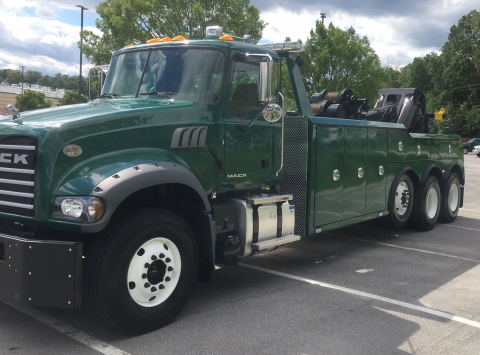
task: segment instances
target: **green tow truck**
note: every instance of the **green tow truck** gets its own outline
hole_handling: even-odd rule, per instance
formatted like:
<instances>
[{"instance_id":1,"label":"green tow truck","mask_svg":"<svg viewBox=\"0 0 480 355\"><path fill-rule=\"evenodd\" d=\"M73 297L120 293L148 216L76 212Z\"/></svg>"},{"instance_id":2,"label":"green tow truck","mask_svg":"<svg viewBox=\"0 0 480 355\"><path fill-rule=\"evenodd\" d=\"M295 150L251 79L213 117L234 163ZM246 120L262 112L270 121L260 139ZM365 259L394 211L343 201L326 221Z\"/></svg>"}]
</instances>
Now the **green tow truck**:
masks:
<instances>
[{"instance_id":1,"label":"green tow truck","mask_svg":"<svg viewBox=\"0 0 480 355\"><path fill-rule=\"evenodd\" d=\"M373 219L387 218L399 229L411 220L421 231L433 229L438 219L453 223L463 202L464 166L461 137L410 132L403 123L314 116L299 70L301 43L287 43L263 46L249 44L248 37L237 39L223 34L220 27L208 27L205 40L157 39L118 50L112 57L100 99L88 103L22 113L14 112L0 121L0 297L35 306L78 308L85 304L110 325L131 333L144 333L168 324L183 310L197 280L209 281L216 263L235 264L244 258L329 230ZM291 81L298 111L286 115L283 109L282 82ZM281 66L287 66L289 77L281 77Z\"/></svg>"}]
</instances>

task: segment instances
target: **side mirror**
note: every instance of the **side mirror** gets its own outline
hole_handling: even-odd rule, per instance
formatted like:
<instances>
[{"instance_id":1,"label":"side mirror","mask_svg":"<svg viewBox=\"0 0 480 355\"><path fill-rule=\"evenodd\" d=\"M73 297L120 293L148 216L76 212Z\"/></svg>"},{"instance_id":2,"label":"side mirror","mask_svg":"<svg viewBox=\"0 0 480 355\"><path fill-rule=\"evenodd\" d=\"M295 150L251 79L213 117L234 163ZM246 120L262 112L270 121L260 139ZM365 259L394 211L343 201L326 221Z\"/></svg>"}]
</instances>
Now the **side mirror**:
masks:
<instances>
[{"instance_id":1,"label":"side mirror","mask_svg":"<svg viewBox=\"0 0 480 355\"><path fill-rule=\"evenodd\" d=\"M301 56L297 56L295 60L295 64L299 65L298 66L298 67L302 67L304 65L304 61L305 62L303 57Z\"/></svg>"},{"instance_id":2,"label":"side mirror","mask_svg":"<svg viewBox=\"0 0 480 355\"><path fill-rule=\"evenodd\" d=\"M260 65L259 91L259 102L272 102L271 83L272 71L271 66L269 62L261 62Z\"/></svg>"},{"instance_id":3,"label":"side mirror","mask_svg":"<svg viewBox=\"0 0 480 355\"><path fill-rule=\"evenodd\" d=\"M260 62L259 99L260 102L273 102L277 101L279 93L280 87L279 88L280 80L280 64L272 61L267 62Z\"/></svg>"},{"instance_id":4,"label":"side mirror","mask_svg":"<svg viewBox=\"0 0 480 355\"><path fill-rule=\"evenodd\" d=\"M270 103L263 109L262 114L265 120L269 122L276 122L282 118L283 112L282 108L276 103Z\"/></svg>"}]
</instances>

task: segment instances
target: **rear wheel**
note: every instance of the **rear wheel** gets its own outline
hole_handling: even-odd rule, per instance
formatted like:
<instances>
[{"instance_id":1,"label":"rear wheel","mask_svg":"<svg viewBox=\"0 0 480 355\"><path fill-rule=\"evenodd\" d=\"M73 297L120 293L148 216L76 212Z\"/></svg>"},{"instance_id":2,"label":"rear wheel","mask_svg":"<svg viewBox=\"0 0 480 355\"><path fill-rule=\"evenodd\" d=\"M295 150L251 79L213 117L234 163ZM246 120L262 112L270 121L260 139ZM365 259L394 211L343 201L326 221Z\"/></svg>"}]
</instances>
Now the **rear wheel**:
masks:
<instances>
[{"instance_id":1,"label":"rear wheel","mask_svg":"<svg viewBox=\"0 0 480 355\"><path fill-rule=\"evenodd\" d=\"M198 257L193 233L185 221L178 216L168 211L152 209L134 210L111 223L109 231L92 245L87 255L85 274L85 297L87 305L102 319L110 325L126 332L140 334L157 329L170 323L181 311L187 302L195 284L198 268Z\"/></svg>"},{"instance_id":2,"label":"rear wheel","mask_svg":"<svg viewBox=\"0 0 480 355\"><path fill-rule=\"evenodd\" d=\"M389 209L390 213L390 219L392 223L395 227L400 228L404 227L407 223L410 217L412 212L413 202L413 185L408 175L404 175L396 182L395 189L392 193L394 194L391 199L391 205Z\"/></svg>"},{"instance_id":3,"label":"rear wheel","mask_svg":"<svg viewBox=\"0 0 480 355\"><path fill-rule=\"evenodd\" d=\"M412 222L418 229L426 231L431 230L434 228L439 216L441 200L441 195L440 186L437 179L433 176L429 176L425 183L418 183L415 188L415 199L413 209L413 217Z\"/></svg>"},{"instance_id":4,"label":"rear wheel","mask_svg":"<svg viewBox=\"0 0 480 355\"><path fill-rule=\"evenodd\" d=\"M442 187L442 194L440 214L439 218L441 222L449 223L453 222L456 218L459 210L461 194L460 189L460 182L456 173L451 173L445 183Z\"/></svg>"},{"instance_id":5,"label":"rear wheel","mask_svg":"<svg viewBox=\"0 0 480 355\"><path fill-rule=\"evenodd\" d=\"M463 149L463 153L466 154L468 154L468 148L464 147Z\"/></svg>"},{"instance_id":6,"label":"rear wheel","mask_svg":"<svg viewBox=\"0 0 480 355\"><path fill-rule=\"evenodd\" d=\"M478 152L477 157L480 157L480 153L479 154Z\"/></svg>"}]
</instances>

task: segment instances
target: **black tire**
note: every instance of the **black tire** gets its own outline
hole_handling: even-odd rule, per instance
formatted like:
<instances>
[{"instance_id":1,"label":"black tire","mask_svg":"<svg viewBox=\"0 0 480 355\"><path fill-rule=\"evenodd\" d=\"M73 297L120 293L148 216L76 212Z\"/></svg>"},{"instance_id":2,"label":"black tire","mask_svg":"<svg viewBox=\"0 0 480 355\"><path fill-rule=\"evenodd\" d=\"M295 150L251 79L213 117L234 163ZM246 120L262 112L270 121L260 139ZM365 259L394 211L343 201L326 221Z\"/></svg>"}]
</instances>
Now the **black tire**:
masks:
<instances>
[{"instance_id":1,"label":"black tire","mask_svg":"<svg viewBox=\"0 0 480 355\"><path fill-rule=\"evenodd\" d=\"M460 182L458 177L456 173L451 173L448 178L442 186L442 195L439 220L445 223L452 223L457 217L460 204L461 193L460 188Z\"/></svg>"},{"instance_id":2,"label":"black tire","mask_svg":"<svg viewBox=\"0 0 480 355\"><path fill-rule=\"evenodd\" d=\"M413 203L414 189L411 180L408 175L402 175L399 179L395 181L393 186L394 188L391 193L392 195L390 201L389 212L390 210L390 220L392 225L397 228L401 228L405 226L408 222L410 218L412 211L413 207Z\"/></svg>"},{"instance_id":3,"label":"black tire","mask_svg":"<svg viewBox=\"0 0 480 355\"><path fill-rule=\"evenodd\" d=\"M433 176L429 176L425 183L418 183L415 187L415 195L412 219L413 225L418 229L425 231L432 230L436 224L440 213L441 197L441 193L440 186L437 179Z\"/></svg>"},{"instance_id":4,"label":"black tire","mask_svg":"<svg viewBox=\"0 0 480 355\"><path fill-rule=\"evenodd\" d=\"M463 153L466 154L468 154L469 151L468 148L464 147L463 149Z\"/></svg>"},{"instance_id":5,"label":"black tire","mask_svg":"<svg viewBox=\"0 0 480 355\"><path fill-rule=\"evenodd\" d=\"M109 325L128 333L141 334L160 328L170 323L183 309L193 290L198 270L198 259L196 243L190 228L182 218L168 211L153 209L133 210L115 219L102 238L93 243L87 253L84 282L85 300L88 307Z\"/></svg>"},{"instance_id":6,"label":"black tire","mask_svg":"<svg viewBox=\"0 0 480 355\"><path fill-rule=\"evenodd\" d=\"M479 154L478 152L477 157L480 157L480 153Z\"/></svg>"}]
</instances>

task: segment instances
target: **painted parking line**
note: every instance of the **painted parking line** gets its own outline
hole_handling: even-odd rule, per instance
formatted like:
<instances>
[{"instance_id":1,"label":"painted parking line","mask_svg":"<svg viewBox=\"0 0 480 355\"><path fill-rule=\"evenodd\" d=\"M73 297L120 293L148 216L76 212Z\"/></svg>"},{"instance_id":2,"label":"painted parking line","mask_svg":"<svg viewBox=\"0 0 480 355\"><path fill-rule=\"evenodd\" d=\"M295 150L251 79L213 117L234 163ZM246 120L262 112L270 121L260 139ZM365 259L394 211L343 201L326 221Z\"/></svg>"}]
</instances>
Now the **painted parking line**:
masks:
<instances>
[{"instance_id":1,"label":"painted parking line","mask_svg":"<svg viewBox=\"0 0 480 355\"><path fill-rule=\"evenodd\" d=\"M459 211L471 211L475 212L480 213L480 210L468 209L462 207Z\"/></svg>"},{"instance_id":2,"label":"painted parking line","mask_svg":"<svg viewBox=\"0 0 480 355\"><path fill-rule=\"evenodd\" d=\"M87 334L82 332L71 326L66 324L61 321L31 307L14 302L2 300L2 302L15 309L33 318L67 336L105 355L130 355L130 354Z\"/></svg>"},{"instance_id":3,"label":"painted parking line","mask_svg":"<svg viewBox=\"0 0 480 355\"><path fill-rule=\"evenodd\" d=\"M293 275L264 268L240 263L240 266L263 272L307 283L314 285L339 291L376 300L395 305L414 310L433 315L477 328L480 328L480 323L448 313L425 307L396 300L377 295L340 286Z\"/></svg>"},{"instance_id":4,"label":"painted parking line","mask_svg":"<svg viewBox=\"0 0 480 355\"><path fill-rule=\"evenodd\" d=\"M356 238L355 239L355 240L376 244L384 246L396 248L406 250L419 252L423 253L436 255L461 260L468 261L476 263L480 263L480 260L461 257L459 256L448 254L436 252L431 251L427 250L408 247L401 246L394 244L387 243L375 241Z\"/></svg>"},{"instance_id":5,"label":"painted parking line","mask_svg":"<svg viewBox=\"0 0 480 355\"><path fill-rule=\"evenodd\" d=\"M446 227L460 229L473 231L480 232L480 229L471 228L458 226L452 225L443 225Z\"/></svg>"}]
</instances>

